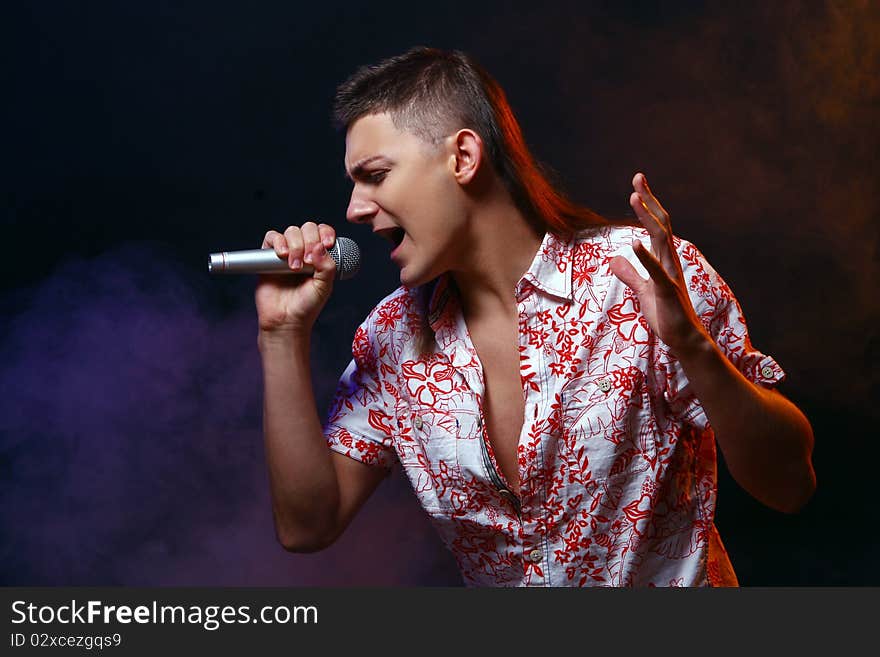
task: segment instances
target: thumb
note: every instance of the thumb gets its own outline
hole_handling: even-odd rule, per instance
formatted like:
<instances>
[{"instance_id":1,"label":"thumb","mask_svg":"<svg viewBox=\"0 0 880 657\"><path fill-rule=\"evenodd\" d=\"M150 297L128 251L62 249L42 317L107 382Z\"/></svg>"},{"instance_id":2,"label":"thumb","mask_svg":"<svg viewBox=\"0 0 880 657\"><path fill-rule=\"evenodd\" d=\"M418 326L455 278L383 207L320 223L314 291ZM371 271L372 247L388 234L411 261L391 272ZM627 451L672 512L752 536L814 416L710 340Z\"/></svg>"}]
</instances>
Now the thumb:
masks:
<instances>
[{"instance_id":1,"label":"thumb","mask_svg":"<svg viewBox=\"0 0 880 657\"><path fill-rule=\"evenodd\" d=\"M647 282L636 270L626 257L619 255L611 259L610 268L613 274L639 296Z\"/></svg>"},{"instance_id":2,"label":"thumb","mask_svg":"<svg viewBox=\"0 0 880 657\"><path fill-rule=\"evenodd\" d=\"M321 242L317 242L313 247L312 252L312 262L314 269L313 278L318 281L332 284L336 276L337 267L335 262Z\"/></svg>"}]
</instances>

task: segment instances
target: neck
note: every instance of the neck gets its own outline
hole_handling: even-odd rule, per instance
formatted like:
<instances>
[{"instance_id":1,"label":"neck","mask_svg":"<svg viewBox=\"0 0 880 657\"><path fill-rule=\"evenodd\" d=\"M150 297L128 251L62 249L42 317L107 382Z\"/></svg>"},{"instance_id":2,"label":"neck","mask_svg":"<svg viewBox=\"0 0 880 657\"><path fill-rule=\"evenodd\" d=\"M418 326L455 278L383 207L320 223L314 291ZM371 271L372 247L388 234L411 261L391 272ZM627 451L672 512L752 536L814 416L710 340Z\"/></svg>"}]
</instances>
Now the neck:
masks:
<instances>
[{"instance_id":1,"label":"neck","mask_svg":"<svg viewBox=\"0 0 880 657\"><path fill-rule=\"evenodd\" d=\"M506 193L498 193L491 201L482 200L478 210L472 213L470 224L470 233L467 245L459 260L460 266L450 272L459 290L462 302L462 308L466 318L479 317L489 313L516 313L514 293L516 285L531 264L544 237L525 218Z\"/></svg>"}]
</instances>

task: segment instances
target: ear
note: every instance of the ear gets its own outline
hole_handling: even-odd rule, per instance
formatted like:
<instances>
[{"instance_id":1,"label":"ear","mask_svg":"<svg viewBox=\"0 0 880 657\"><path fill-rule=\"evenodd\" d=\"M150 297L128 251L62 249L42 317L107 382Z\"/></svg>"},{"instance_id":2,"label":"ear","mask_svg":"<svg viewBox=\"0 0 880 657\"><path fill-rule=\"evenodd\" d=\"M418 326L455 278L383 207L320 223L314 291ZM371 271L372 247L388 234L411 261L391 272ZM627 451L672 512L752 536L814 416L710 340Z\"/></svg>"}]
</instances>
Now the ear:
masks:
<instances>
[{"instance_id":1,"label":"ear","mask_svg":"<svg viewBox=\"0 0 880 657\"><path fill-rule=\"evenodd\" d=\"M471 182L476 174L482 162L483 146L482 140L478 134L470 129L460 129L452 138L452 146L453 152L450 158L450 164L453 169L453 173L459 184L467 184Z\"/></svg>"}]
</instances>

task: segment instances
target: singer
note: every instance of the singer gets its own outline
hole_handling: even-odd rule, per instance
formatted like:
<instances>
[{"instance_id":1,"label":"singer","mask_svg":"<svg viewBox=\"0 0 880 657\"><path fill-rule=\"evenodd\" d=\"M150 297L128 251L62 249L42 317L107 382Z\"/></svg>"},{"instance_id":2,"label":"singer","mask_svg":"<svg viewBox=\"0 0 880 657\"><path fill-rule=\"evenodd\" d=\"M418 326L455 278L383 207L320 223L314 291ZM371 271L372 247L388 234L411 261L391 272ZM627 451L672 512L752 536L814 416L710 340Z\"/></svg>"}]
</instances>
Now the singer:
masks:
<instances>
[{"instance_id":1,"label":"singer","mask_svg":"<svg viewBox=\"0 0 880 657\"><path fill-rule=\"evenodd\" d=\"M343 374L328 418L323 427L315 406L309 369L310 332L333 289L335 264L325 251L336 239L333 227L311 223L267 233L261 248L272 248L295 271L310 264L313 276L260 276L255 295L265 390L264 429L276 529L280 542L291 552L312 552L330 546L393 466L399 465L458 563L466 583L475 586L735 586L738 582L715 525L717 443L735 480L756 499L779 512L795 513L815 491L812 427L798 408L774 389L785 374L773 358L753 348L735 295L693 245L673 235L669 216L642 173L634 174L629 201L639 225L618 225L564 198L539 171L500 86L466 54L418 48L358 71L338 89L334 116L346 133L345 168L354 184L346 217L391 243L390 257L400 268L400 287L377 305L354 335L352 361Z\"/></svg>"}]
</instances>

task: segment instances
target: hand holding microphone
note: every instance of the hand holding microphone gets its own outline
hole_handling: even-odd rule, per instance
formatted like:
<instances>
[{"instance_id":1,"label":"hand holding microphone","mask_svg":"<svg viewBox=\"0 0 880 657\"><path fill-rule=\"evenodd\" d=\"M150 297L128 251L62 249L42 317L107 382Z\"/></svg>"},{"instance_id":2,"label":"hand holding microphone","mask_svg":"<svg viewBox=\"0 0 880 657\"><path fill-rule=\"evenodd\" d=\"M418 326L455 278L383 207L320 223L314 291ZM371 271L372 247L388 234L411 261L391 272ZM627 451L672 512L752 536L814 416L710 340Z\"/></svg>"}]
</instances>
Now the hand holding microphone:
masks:
<instances>
[{"instance_id":1,"label":"hand holding microphone","mask_svg":"<svg viewBox=\"0 0 880 657\"><path fill-rule=\"evenodd\" d=\"M261 273L255 294L261 332L266 333L283 333L291 330L310 332L312 325L332 292L334 278L349 278L356 274L360 264L360 254L356 243L347 238L337 238L334 230L330 225L307 222L300 227L290 226L282 233L273 230L266 232L261 249L210 254L209 270L212 274L227 273ZM295 274L287 276L277 274Z\"/></svg>"},{"instance_id":2,"label":"hand holding microphone","mask_svg":"<svg viewBox=\"0 0 880 657\"><path fill-rule=\"evenodd\" d=\"M282 244L280 250L269 248L212 253L209 257L208 272L214 274L272 274L290 274L313 275L315 270L313 266L292 255ZM336 279L343 280L351 278L358 273L360 266L360 251L357 243L347 237L338 237L326 251L336 265L337 271Z\"/></svg>"}]
</instances>

